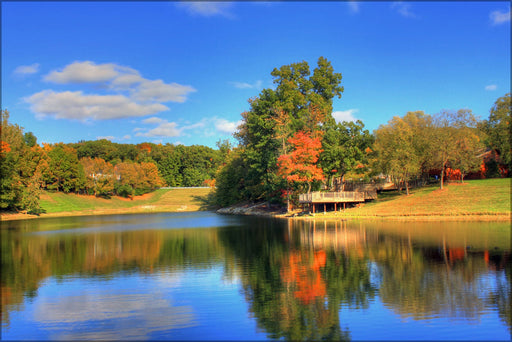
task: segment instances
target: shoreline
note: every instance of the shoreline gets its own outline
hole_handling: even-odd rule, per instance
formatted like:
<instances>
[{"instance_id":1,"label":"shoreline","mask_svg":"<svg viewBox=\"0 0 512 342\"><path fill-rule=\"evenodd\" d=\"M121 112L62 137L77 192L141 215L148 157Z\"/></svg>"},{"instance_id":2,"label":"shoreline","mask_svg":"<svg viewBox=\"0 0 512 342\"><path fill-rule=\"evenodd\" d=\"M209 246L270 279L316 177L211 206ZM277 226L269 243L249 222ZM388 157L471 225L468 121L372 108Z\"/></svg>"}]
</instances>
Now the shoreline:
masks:
<instances>
[{"instance_id":1,"label":"shoreline","mask_svg":"<svg viewBox=\"0 0 512 342\"><path fill-rule=\"evenodd\" d=\"M390 221L404 221L408 222L421 221L425 222L444 221L492 222L512 222L512 214L478 214L456 215L405 215L401 216L393 215L369 215L365 216L361 215L357 216L345 215L331 212L323 213L300 215L294 214L263 212L255 212L254 210L249 213L245 213L240 211L233 213L220 212L216 209L211 211L223 215L255 216L299 220L338 220L342 221L361 220ZM36 215L17 213L4 213L0 214L0 222L6 222L52 218L91 216L126 215L135 214L150 214L169 213L192 212L209 211L205 210L168 211L164 210L97 210L98 211L80 212L64 212Z\"/></svg>"},{"instance_id":2,"label":"shoreline","mask_svg":"<svg viewBox=\"0 0 512 342\"><path fill-rule=\"evenodd\" d=\"M210 211L223 215L257 216L301 220L339 220L343 221L352 220L405 221L451 221L492 222L490 221L503 222L512 221L512 213L449 215L442 214L428 215L420 214L398 215L345 215L339 212L332 212L311 214L293 213L285 213L280 210L262 210L263 204L259 204L252 206L233 206ZM146 214L169 213L209 211L207 210L178 210L172 211L163 209L153 208L151 210L145 209L140 209L136 210L130 209L123 209L80 211L69 211L65 212L49 213L38 215L19 213L0 213L0 222L5 222L51 218L93 216L123 215L136 214Z\"/></svg>"}]
</instances>

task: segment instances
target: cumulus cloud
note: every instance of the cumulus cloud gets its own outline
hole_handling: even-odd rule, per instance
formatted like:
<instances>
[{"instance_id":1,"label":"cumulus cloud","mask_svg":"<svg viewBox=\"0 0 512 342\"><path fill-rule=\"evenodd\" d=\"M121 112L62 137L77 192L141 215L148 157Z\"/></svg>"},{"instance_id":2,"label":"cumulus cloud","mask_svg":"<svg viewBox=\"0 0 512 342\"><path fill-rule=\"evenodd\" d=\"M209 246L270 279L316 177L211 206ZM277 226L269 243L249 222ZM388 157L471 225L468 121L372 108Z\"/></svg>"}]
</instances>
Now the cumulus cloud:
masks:
<instances>
[{"instance_id":1,"label":"cumulus cloud","mask_svg":"<svg viewBox=\"0 0 512 342\"><path fill-rule=\"evenodd\" d=\"M233 134L241 123L241 121L235 122L229 121L225 119L219 118L220 119L215 119L215 121L214 125L217 131L218 132L224 134Z\"/></svg>"},{"instance_id":2,"label":"cumulus cloud","mask_svg":"<svg viewBox=\"0 0 512 342\"><path fill-rule=\"evenodd\" d=\"M509 8L508 12L494 11L490 13L490 19L492 24L495 25L504 24L502 23L510 22L511 20L511 12Z\"/></svg>"},{"instance_id":3,"label":"cumulus cloud","mask_svg":"<svg viewBox=\"0 0 512 342\"><path fill-rule=\"evenodd\" d=\"M156 117L153 117L145 119L142 122L146 124L159 124L165 121L166 120Z\"/></svg>"},{"instance_id":4,"label":"cumulus cloud","mask_svg":"<svg viewBox=\"0 0 512 342\"><path fill-rule=\"evenodd\" d=\"M208 17L217 16L223 16L229 18L234 17L230 10L232 6L232 3L222 2L216 2L196 1L198 2L190 1L184 2L177 2L176 6L185 10L190 14L193 15Z\"/></svg>"},{"instance_id":5,"label":"cumulus cloud","mask_svg":"<svg viewBox=\"0 0 512 342\"><path fill-rule=\"evenodd\" d=\"M72 92L68 91L60 92L55 92L51 90L45 90L25 98L25 101L31 105L31 109L39 119L49 116L59 119L74 119L84 121L92 119L99 120L146 116L170 109L159 103L140 104L135 102L127 97L122 95L88 95L84 94L80 91Z\"/></svg>"},{"instance_id":6,"label":"cumulus cloud","mask_svg":"<svg viewBox=\"0 0 512 342\"><path fill-rule=\"evenodd\" d=\"M147 130L142 129L137 132L135 136L154 137L177 137L182 135L182 129L178 128L178 124L174 122L169 122L166 120L162 119L156 118L150 118L143 121L144 123L149 124L157 124L157 127Z\"/></svg>"},{"instance_id":7,"label":"cumulus cloud","mask_svg":"<svg viewBox=\"0 0 512 342\"><path fill-rule=\"evenodd\" d=\"M189 134L195 134L204 136L225 135L230 135L234 133L242 121L230 121L226 119L216 117L204 118L195 123L190 123L181 127L175 122L170 122L167 120L156 117L152 117L142 120L142 123L149 125L153 125L157 126L151 129L138 127L134 129L136 136L151 137L177 137Z\"/></svg>"},{"instance_id":8,"label":"cumulus cloud","mask_svg":"<svg viewBox=\"0 0 512 342\"><path fill-rule=\"evenodd\" d=\"M340 123L344 121L346 122L350 122L350 121L354 122L358 119L354 117L354 113L358 112L360 110L356 109L348 109L350 110L340 111L336 111L332 113L333 118L334 118L337 123Z\"/></svg>"},{"instance_id":9,"label":"cumulus cloud","mask_svg":"<svg viewBox=\"0 0 512 342\"><path fill-rule=\"evenodd\" d=\"M39 71L40 64L38 63L33 63L35 64L19 66L12 72L17 75L28 75L38 73Z\"/></svg>"},{"instance_id":10,"label":"cumulus cloud","mask_svg":"<svg viewBox=\"0 0 512 342\"><path fill-rule=\"evenodd\" d=\"M144 116L153 114L170 109L162 103L169 102L182 103L186 101L189 94L196 91L193 87L174 83L166 83L162 80L152 80L142 77L138 70L113 63L97 64L91 61L76 61L61 69L52 71L45 76L44 81L61 84L100 84L104 86L102 91L106 94L85 94L81 91L73 92L68 91L58 92L51 90L46 90L25 98L26 102L30 103L32 111L39 117L51 116L61 119L96 120L113 119Z\"/></svg>"},{"instance_id":11,"label":"cumulus cloud","mask_svg":"<svg viewBox=\"0 0 512 342\"><path fill-rule=\"evenodd\" d=\"M409 3L405 3L401 1L397 1L399 2L394 2L391 4L391 8L398 12L398 13L404 17L409 18L415 18L416 16L411 10L411 4Z\"/></svg>"},{"instance_id":12,"label":"cumulus cloud","mask_svg":"<svg viewBox=\"0 0 512 342\"><path fill-rule=\"evenodd\" d=\"M189 93L196 90L190 86L186 86L175 83L169 84L164 83L162 80L156 80L152 81L148 80L144 80L134 91L133 95L136 100L143 101L170 102L176 102L181 103L185 102Z\"/></svg>"},{"instance_id":13,"label":"cumulus cloud","mask_svg":"<svg viewBox=\"0 0 512 342\"><path fill-rule=\"evenodd\" d=\"M116 69L116 65L111 63L98 65L90 61L85 61L83 62L75 62L68 65L59 71L55 70L46 75L43 79L48 82L63 84L76 83L100 83L108 81L119 75L119 73Z\"/></svg>"},{"instance_id":14,"label":"cumulus cloud","mask_svg":"<svg viewBox=\"0 0 512 342\"><path fill-rule=\"evenodd\" d=\"M261 80L257 80L255 83L237 82L230 82L235 88L242 89L260 89L262 86L262 82Z\"/></svg>"},{"instance_id":15,"label":"cumulus cloud","mask_svg":"<svg viewBox=\"0 0 512 342\"><path fill-rule=\"evenodd\" d=\"M497 85L493 84L485 86L485 90L489 91L493 91L497 89Z\"/></svg>"}]
</instances>

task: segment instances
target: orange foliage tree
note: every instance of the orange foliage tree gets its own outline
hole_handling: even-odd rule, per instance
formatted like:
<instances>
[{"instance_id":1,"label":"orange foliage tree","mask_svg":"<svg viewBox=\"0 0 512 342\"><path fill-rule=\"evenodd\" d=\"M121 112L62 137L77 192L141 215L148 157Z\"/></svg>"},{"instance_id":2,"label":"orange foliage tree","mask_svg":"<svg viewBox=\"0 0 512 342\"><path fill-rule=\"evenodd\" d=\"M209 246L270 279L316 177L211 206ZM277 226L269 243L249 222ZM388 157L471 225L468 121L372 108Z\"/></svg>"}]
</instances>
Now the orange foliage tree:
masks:
<instances>
[{"instance_id":1,"label":"orange foliage tree","mask_svg":"<svg viewBox=\"0 0 512 342\"><path fill-rule=\"evenodd\" d=\"M317 166L318 158L319 155L322 151L321 137L312 138L311 135L301 131L299 131L287 140L292 147L292 151L289 153L281 155L278 159L278 174L280 175L289 182L300 184L307 183L308 193L311 191L311 184L315 181L320 181L324 180L324 175L322 169Z\"/></svg>"}]
</instances>

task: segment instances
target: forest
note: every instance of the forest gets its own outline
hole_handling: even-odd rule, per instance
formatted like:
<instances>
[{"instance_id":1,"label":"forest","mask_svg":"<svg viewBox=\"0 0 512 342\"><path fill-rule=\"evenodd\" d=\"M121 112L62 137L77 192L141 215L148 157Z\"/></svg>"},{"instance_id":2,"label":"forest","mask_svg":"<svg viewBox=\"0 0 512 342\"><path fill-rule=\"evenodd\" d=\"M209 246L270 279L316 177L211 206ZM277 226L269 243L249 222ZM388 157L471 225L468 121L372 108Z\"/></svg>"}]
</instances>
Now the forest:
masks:
<instances>
[{"instance_id":1,"label":"forest","mask_svg":"<svg viewBox=\"0 0 512 342\"><path fill-rule=\"evenodd\" d=\"M307 62L294 63L272 70L274 89L267 88L249 100L249 109L242 114L242 123L235 134L239 145L233 146L226 140L217 142L217 149L199 145L190 146L148 143L134 144L119 144L108 140L82 141L75 143L38 144L36 135L9 121L10 113L6 110L1 111L0 140L0 211L23 211L36 214L40 213L39 200L42 191L57 191L106 197L115 196L129 197L146 193L165 186L179 187L202 186L215 187L213 201L219 206L226 206L244 201L278 203L294 200L298 194L314 190L337 188L342 179L354 179L368 181L385 174L395 182L404 183L407 194L409 181L437 175L442 189L447 176L457 175L461 181L469 174L478 173L484 178L509 176L512 165L510 138L511 101L509 93L497 99L490 110L488 119L480 120L470 109L444 110L433 115L418 111L411 111L402 116L395 116L372 133L367 130L362 122L337 122L332 115L334 97L341 98L344 88L341 84L342 74L334 72L332 65L327 59L320 57L312 74Z\"/></svg>"}]
</instances>

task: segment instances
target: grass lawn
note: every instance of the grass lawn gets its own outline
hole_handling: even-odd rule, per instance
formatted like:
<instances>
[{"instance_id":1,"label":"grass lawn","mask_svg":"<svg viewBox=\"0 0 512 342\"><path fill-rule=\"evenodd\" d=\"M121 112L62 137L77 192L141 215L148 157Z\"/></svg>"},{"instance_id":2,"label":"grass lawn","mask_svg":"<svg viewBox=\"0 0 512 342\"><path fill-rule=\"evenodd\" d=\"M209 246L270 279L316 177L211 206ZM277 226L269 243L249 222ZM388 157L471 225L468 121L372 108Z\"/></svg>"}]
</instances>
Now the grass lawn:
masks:
<instances>
[{"instance_id":1,"label":"grass lawn","mask_svg":"<svg viewBox=\"0 0 512 342\"><path fill-rule=\"evenodd\" d=\"M113 197L109 199L73 194L66 194L58 192L44 192L41 197L40 202L40 206L47 213L40 216L60 214L78 215L97 214L120 213L159 212L194 211L209 209L206 201L211 189L207 188L184 188L182 189L161 189L154 192L140 196L136 196L133 200L119 197Z\"/></svg>"},{"instance_id":2,"label":"grass lawn","mask_svg":"<svg viewBox=\"0 0 512 342\"><path fill-rule=\"evenodd\" d=\"M430 186L412 190L408 197L403 191L400 195L397 191L379 193L376 201L365 203L358 207L346 209L343 213L336 213L336 216L357 217L393 217L442 216L480 216L485 215L496 216L511 215L511 179L488 179L484 180L470 180L463 183L450 183L441 191L438 186Z\"/></svg>"}]
</instances>

